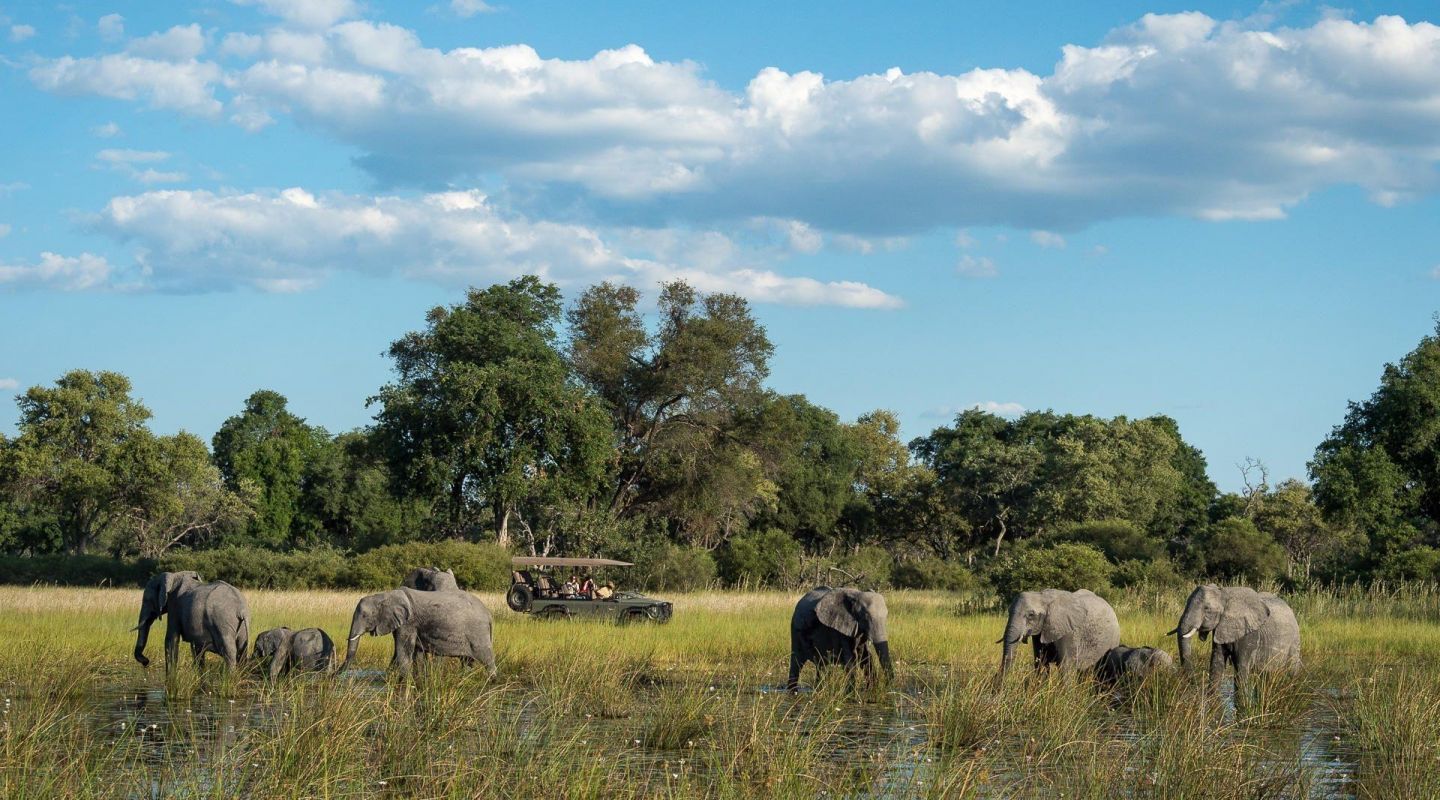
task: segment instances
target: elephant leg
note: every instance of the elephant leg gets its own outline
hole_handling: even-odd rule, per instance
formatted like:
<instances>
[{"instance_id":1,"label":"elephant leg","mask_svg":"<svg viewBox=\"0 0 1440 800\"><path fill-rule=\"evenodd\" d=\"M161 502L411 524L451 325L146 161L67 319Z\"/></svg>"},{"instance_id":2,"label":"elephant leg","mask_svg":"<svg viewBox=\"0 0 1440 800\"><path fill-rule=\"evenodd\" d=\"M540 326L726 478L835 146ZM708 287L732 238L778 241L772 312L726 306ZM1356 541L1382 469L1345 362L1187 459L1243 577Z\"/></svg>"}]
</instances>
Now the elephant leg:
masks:
<instances>
[{"instance_id":1,"label":"elephant leg","mask_svg":"<svg viewBox=\"0 0 1440 800\"><path fill-rule=\"evenodd\" d=\"M170 613L168 619L165 640L165 646L166 668L167 672L175 670L178 664L180 637L179 625L175 613Z\"/></svg>"},{"instance_id":2,"label":"elephant leg","mask_svg":"<svg viewBox=\"0 0 1440 800\"><path fill-rule=\"evenodd\" d=\"M1237 650L1231 656L1235 670L1235 686L1234 695L1237 708L1242 707L1249 703L1252 686L1250 680L1253 658L1247 653L1243 654Z\"/></svg>"},{"instance_id":3,"label":"elephant leg","mask_svg":"<svg viewBox=\"0 0 1440 800\"><path fill-rule=\"evenodd\" d=\"M798 691L799 686L798 682L800 674L806 661L808 646L800 632L792 629L792 648L789 663L789 668L786 685L788 691Z\"/></svg>"},{"instance_id":4,"label":"elephant leg","mask_svg":"<svg viewBox=\"0 0 1440 800\"><path fill-rule=\"evenodd\" d=\"M1210 663L1209 686L1211 691L1218 692L1226 667L1226 659L1225 648L1217 643L1212 643Z\"/></svg>"},{"instance_id":5,"label":"elephant leg","mask_svg":"<svg viewBox=\"0 0 1440 800\"><path fill-rule=\"evenodd\" d=\"M394 645L394 654L392 660L392 664L401 674L407 678L411 676L413 659L417 648L417 632L412 629L401 628L396 630L393 635Z\"/></svg>"},{"instance_id":6,"label":"elephant leg","mask_svg":"<svg viewBox=\"0 0 1440 800\"><path fill-rule=\"evenodd\" d=\"M857 660L859 668L859 672L863 679L867 687L874 686L876 682L873 660L868 644L863 641L857 642Z\"/></svg>"},{"instance_id":7,"label":"elephant leg","mask_svg":"<svg viewBox=\"0 0 1440 800\"><path fill-rule=\"evenodd\" d=\"M216 651L224 660L228 668L232 670L237 667L239 656L237 645L234 639L227 637L220 638L220 649Z\"/></svg>"},{"instance_id":8,"label":"elephant leg","mask_svg":"<svg viewBox=\"0 0 1440 800\"><path fill-rule=\"evenodd\" d=\"M480 645L475 648L476 656L475 660L486 668L488 675L493 678L497 675L497 672L493 646L489 645Z\"/></svg>"}]
</instances>

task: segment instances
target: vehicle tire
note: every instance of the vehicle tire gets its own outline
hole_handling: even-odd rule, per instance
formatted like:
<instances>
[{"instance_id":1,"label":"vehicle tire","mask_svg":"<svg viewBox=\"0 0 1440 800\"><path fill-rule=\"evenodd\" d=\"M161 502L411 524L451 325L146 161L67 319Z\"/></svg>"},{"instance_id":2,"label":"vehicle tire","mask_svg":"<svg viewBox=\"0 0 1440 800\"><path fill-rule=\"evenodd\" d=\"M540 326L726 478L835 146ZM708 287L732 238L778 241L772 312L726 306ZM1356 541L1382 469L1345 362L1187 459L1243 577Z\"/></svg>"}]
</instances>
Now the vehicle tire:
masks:
<instances>
[{"instance_id":1,"label":"vehicle tire","mask_svg":"<svg viewBox=\"0 0 1440 800\"><path fill-rule=\"evenodd\" d=\"M531 610L533 602L533 592L527 585L517 583L512 585L506 595L506 601L509 608L516 612L523 613Z\"/></svg>"},{"instance_id":2,"label":"vehicle tire","mask_svg":"<svg viewBox=\"0 0 1440 800\"><path fill-rule=\"evenodd\" d=\"M636 607L632 607L623 610L618 617L617 622L622 625L632 624L641 622L646 619L645 609Z\"/></svg>"},{"instance_id":3,"label":"vehicle tire","mask_svg":"<svg viewBox=\"0 0 1440 800\"><path fill-rule=\"evenodd\" d=\"M668 617L664 613L664 609L658 605L645 608L645 614L646 618L658 624L661 624L668 621Z\"/></svg>"},{"instance_id":4,"label":"vehicle tire","mask_svg":"<svg viewBox=\"0 0 1440 800\"><path fill-rule=\"evenodd\" d=\"M569 618L569 614L564 608L557 606L549 606L540 610L536 615L538 619L549 621L561 621Z\"/></svg>"}]
</instances>

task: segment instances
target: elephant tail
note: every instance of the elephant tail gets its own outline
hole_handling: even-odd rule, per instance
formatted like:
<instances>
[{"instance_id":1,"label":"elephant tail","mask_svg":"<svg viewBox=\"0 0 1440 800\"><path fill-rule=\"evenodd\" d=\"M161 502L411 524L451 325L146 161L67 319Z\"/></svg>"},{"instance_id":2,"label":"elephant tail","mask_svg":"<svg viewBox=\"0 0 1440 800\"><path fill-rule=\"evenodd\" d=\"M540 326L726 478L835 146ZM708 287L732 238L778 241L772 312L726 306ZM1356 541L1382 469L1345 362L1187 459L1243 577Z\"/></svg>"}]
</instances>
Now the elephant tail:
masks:
<instances>
[{"instance_id":1,"label":"elephant tail","mask_svg":"<svg viewBox=\"0 0 1440 800\"><path fill-rule=\"evenodd\" d=\"M248 616L242 616L239 620L236 633L238 639L236 646L237 660L243 660L247 659L249 640L249 621Z\"/></svg>"}]
</instances>

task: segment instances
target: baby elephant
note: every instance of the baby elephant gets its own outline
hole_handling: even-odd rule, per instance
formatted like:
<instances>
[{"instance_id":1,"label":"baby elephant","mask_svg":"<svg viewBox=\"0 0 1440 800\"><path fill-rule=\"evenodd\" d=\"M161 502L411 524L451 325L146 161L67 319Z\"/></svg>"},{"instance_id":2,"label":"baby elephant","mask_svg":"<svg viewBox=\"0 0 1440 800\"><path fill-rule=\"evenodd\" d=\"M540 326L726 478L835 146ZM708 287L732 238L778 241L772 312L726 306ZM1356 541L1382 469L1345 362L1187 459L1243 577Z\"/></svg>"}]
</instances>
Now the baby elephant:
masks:
<instances>
[{"instance_id":1,"label":"baby elephant","mask_svg":"<svg viewBox=\"0 0 1440 800\"><path fill-rule=\"evenodd\" d=\"M332 639L320 628L311 628L295 631L284 627L264 631L256 637L254 652L255 658L270 658L269 674L272 679L289 670L329 672L334 659L334 648Z\"/></svg>"},{"instance_id":2,"label":"baby elephant","mask_svg":"<svg viewBox=\"0 0 1440 800\"><path fill-rule=\"evenodd\" d=\"M1130 647L1123 644L1108 650L1096 666L1096 677L1103 685L1112 686L1124 681L1137 681L1157 672L1174 670L1174 661L1168 652L1151 647Z\"/></svg>"}]
</instances>

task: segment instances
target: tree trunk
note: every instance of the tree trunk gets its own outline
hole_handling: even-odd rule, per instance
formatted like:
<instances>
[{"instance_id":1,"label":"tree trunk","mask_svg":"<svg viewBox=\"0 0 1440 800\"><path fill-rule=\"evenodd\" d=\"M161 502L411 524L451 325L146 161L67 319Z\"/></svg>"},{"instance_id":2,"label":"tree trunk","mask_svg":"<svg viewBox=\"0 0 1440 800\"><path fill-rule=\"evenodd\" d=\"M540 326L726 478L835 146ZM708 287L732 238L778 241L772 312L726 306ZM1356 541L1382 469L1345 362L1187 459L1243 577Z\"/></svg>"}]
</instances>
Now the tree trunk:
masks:
<instances>
[{"instance_id":1,"label":"tree trunk","mask_svg":"<svg viewBox=\"0 0 1440 800\"><path fill-rule=\"evenodd\" d=\"M509 532L509 520L512 513L508 505L501 505L496 512L497 519L499 520L497 531L497 542L502 548L509 549L511 542Z\"/></svg>"}]
</instances>

